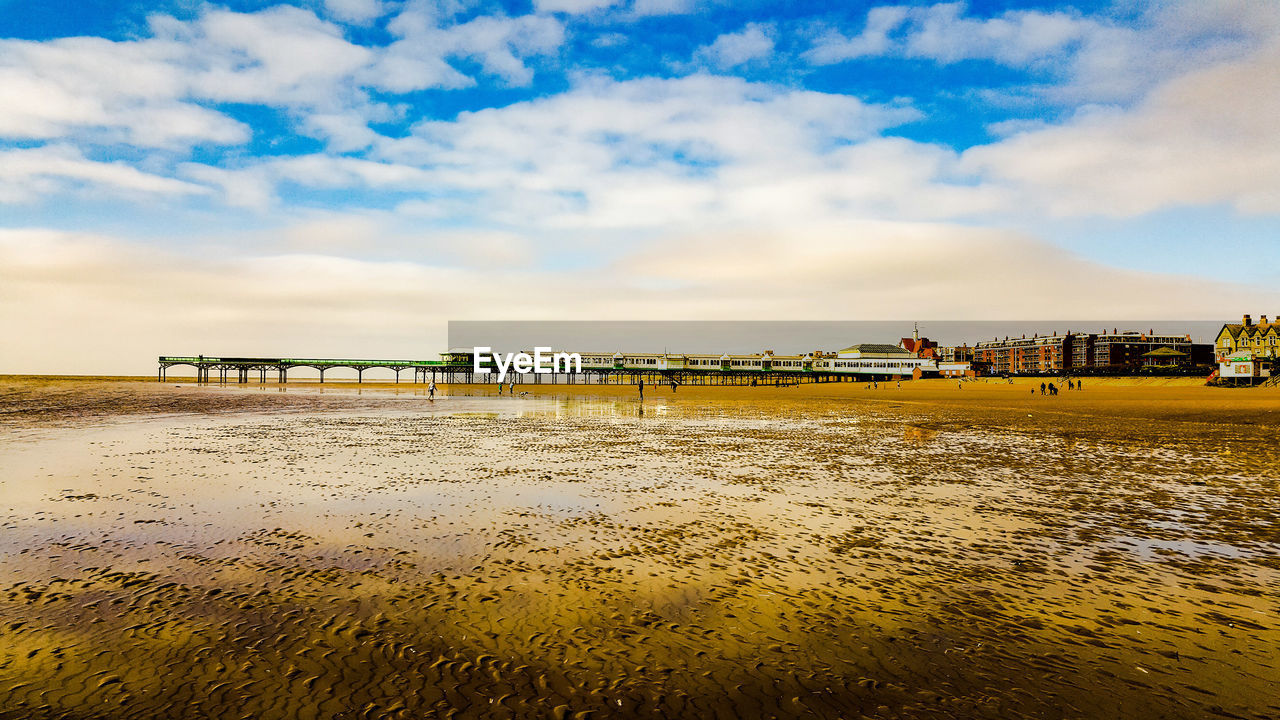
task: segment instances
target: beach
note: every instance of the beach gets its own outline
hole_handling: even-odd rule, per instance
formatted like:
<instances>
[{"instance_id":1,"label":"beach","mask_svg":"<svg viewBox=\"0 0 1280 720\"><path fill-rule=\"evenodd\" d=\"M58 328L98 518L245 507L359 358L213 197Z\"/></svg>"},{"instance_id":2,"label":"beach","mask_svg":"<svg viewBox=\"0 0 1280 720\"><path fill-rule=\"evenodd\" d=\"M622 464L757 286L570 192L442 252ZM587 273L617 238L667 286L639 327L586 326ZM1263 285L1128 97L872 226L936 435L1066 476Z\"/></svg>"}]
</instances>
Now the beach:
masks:
<instances>
[{"instance_id":1,"label":"beach","mask_svg":"<svg viewBox=\"0 0 1280 720\"><path fill-rule=\"evenodd\" d=\"M1032 381L844 383L775 387L647 387L642 403L634 386L517 385L515 397L488 386L441 386L434 400L415 383L196 385L186 381L11 377L0 378L0 718L370 717L1176 718L1280 716L1280 492L1280 390L1211 388L1196 380L1094 380L1050 398Z\"/></svg>"}]
</instances>

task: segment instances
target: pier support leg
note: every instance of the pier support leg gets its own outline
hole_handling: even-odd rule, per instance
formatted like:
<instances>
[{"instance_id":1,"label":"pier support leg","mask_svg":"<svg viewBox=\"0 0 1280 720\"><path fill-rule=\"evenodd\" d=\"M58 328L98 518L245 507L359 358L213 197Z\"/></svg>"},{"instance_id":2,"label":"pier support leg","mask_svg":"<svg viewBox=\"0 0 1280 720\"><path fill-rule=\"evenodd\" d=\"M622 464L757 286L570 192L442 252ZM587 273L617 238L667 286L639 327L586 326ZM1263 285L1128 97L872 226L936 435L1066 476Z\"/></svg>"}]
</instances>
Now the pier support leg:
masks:
<instances>
[{"instance_id":1,"label":"pier support leg","mask_svg":"<svg viewBox=\"0 0 1280 720\"><path fill-rule=\"evenodd\" d=\"M358 373L358 383L362 383L362 378L363 368L359 368L357 369Z\"/></svg>"},{"instance_id":2,"label":"pier support leg","mask_svg":"<svg viewBox=\"0 0 1280 720\"><path fill-rule=\"evenodd\" d=\"M322 367L319 371L319 381L322 385L324 382L324 370Z\"/></svg>"}]
</instances>

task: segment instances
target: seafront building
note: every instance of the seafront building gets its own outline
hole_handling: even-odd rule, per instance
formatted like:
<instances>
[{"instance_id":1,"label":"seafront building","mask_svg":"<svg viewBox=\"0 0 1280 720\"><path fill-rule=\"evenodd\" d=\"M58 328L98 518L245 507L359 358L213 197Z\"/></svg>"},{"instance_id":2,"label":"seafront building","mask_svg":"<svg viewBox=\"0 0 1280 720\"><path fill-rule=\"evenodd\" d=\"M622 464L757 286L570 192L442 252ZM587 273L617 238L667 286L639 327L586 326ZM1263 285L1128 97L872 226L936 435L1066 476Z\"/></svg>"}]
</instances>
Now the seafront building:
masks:
<instances>
[{"instance_id":1,"label":"seafront building","mask_svg":"<svg viewBox=\"0 0 1280 720\"><path fill-rule=\"evenodd\" d=\"M1207 365L1213 362L1213 346L1193 342L1189 334L1183 335L1156 334L1150 330L1146 333L1114 329L1110 332L1093 333L1069 332L1064 334L1038 335L999 339L976 343L973 350L975 361L985 364L995 374L1034 374L1082 372L1120 373L1140 370L1144 368L1162 368Z\"/></svg>"},{"instance_id":2,"label":"seafront building","mask_svg":"<svg viewBox=\"0 0 1280 720\"><path fill-rule=\"evenodd\" d=\"M996 374L1023 374L1060 373L1071 367L1076 334L1070 333L1060 336L1055 333L1048 336L1037 335L1030 337L996 339L975 343L973 350L974 360L983 364Z\"/></svg>"},{"instance_id":3,"label":"seafront building","mask_svg":"<svg viewBox=\"0 0 1280 720\"><path fill-rule=\"evenodd\" d=\"M1110 370L1127 370L1146 366L1151 358L1148 354L1165 348L1183 354L1191 365L1207 365L1213 362L1212 348L1207 344L1193 343L1189 335L1157 335L1150 331L1144 334L1133 331L1121 333L1114 330L1112 332L1087 336L1086 342L1090 361L1088 367Z\"/></svg>"},{"instance_id":4,"label":"seafront building","mask_svg":"<svg viewBox=\"0 0 1280 720\"><path fill-rule=\"evenodd\" d=\"M1229 355L1236 355L1247 352L1257 357L1274 359L1280 357L1280 317L1276 318L1277 322L1269 322L1266 315L1261 315L1258 323L1253 323L1250 314L1244 314L1240 324L1224 324L1215 341L1215 352L1220 360Z\"/></svg>"}]
</instances>

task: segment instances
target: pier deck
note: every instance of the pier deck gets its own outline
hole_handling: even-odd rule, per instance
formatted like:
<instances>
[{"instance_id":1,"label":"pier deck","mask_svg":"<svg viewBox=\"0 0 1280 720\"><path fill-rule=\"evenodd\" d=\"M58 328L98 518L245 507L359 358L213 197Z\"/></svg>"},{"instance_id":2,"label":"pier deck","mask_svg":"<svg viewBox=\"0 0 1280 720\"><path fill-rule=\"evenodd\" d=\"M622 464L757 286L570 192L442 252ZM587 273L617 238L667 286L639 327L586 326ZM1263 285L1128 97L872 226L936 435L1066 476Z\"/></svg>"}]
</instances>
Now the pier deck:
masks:
<instances>
[{"instance_id":1,"label":"pier deck","mask_svg":"<svg viewBox=\"0 0 1280 720\"><path fill-rule=\"evenodd\" d=\"M364 371L375 367L395 371L395 382L400 382L400 372L413 369L413 383L497 383L497 373L476 373L472 363L458 360L409 360L219 357L198 355L194 356L159 356L158 381L166 381L168 368L188 365L195 368L198 383L249 383L251 374L256 374L259 383L267 383L269 374L274 373L277 383L288 383L288 370L295 368L317 369L323 384L326 370L346 368L357 371L357 382L362 383ZM665 370L584 366L580 372L541 374L533 373L508 373L508 381L514 377L516 384L635 384L639 382L686 385L787 385L822 382L850 382L855 378L833 372L786 370L685 369ZM874 378L857 378L866 381Z\"/></svg>"}]
</instances>

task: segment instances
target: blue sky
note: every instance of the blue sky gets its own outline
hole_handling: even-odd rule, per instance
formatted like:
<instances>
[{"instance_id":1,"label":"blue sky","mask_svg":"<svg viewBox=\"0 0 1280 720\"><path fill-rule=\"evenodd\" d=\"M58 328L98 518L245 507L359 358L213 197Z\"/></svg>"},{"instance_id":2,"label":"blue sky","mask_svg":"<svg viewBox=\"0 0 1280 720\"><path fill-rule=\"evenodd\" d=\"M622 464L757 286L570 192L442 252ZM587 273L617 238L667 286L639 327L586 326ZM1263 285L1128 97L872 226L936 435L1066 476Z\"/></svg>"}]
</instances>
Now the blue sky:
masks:
<instances>
[{"instance_id":1,"label":"blue sky","mask_svg":"<svg viewBox=\"0 0 1280 720\"><path fill-rule=\"evenodd\" d=\"M1280 115L1280 4L1265 1L848 3L663 0L540 0L502 3L461 0L309 0L292 3L0 2L0 319L43 338L0 351L0 370L37 370L86 337L107 344L122 369L141 357L199 342L244 352L431 352L447 319L464 317L829 318L1223 317L1280 310L1280 146L1273 119ZM292 318L282 329L255 322L266 303Z\"/></svg>"}]
</instances>

